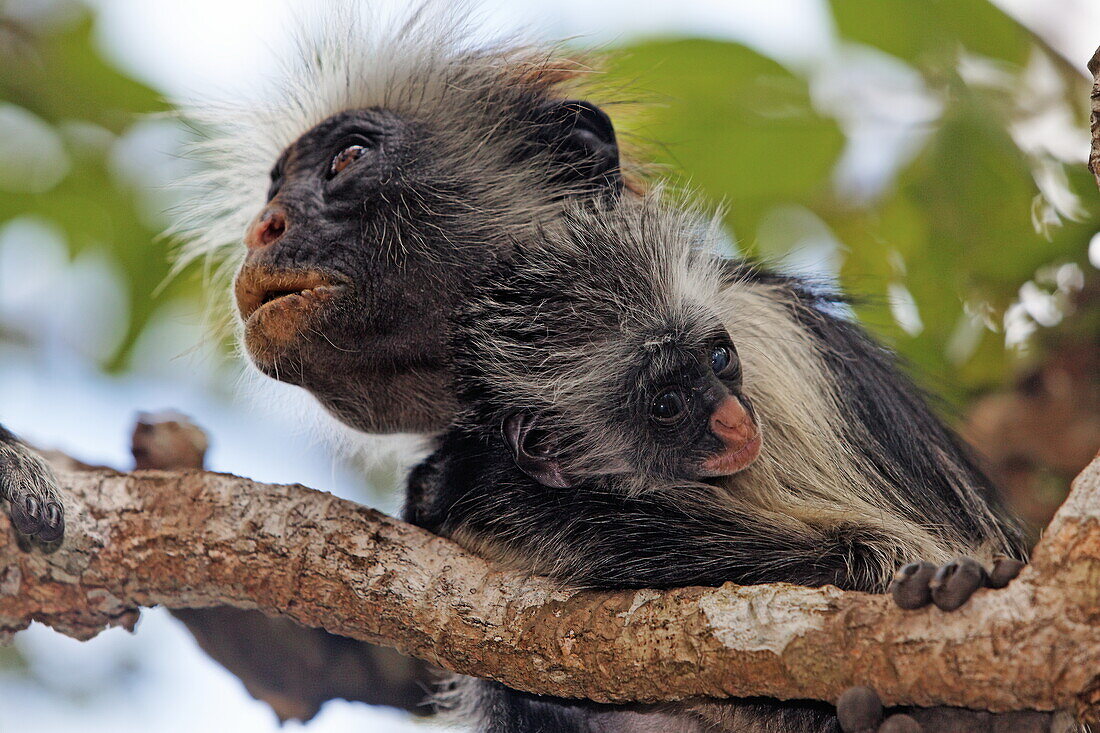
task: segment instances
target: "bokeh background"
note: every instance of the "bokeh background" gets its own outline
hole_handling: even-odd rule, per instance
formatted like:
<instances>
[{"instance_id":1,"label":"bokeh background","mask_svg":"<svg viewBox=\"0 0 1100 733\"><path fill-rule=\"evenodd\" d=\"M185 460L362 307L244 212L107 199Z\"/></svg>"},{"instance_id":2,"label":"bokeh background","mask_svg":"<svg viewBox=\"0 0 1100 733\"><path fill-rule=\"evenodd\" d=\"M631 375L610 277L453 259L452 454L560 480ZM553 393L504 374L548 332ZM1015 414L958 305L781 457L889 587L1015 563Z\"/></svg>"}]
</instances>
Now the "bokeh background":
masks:
<instances>
[{"instance_id":1,"label":"bokeh background","mask_svg":"<svg viewBox=\"0 0 1100 733\"><path fill-rule=\"evenodd\" d=\"M656 158L658 174L678 177L725 207L732 247L792 270L839 283L858 295L855 313L914 366L920 382L943 398L942 411L974 442L1015 506L1037 532L1100 443L1100 216L1095 185L1087 171L1088 59L1100 41L1100 5L1090 0L778 0L770 2L602 0L485 0L479 13L488 32L526 28L531 35L610 50L606 81L625 104L609 108L627 139ZM204 307L212 301L199 268L168 280L170 242L159 237L178 198L171 182L190 168L180 152L188 132L170 116L172 98L256 89L271 74L291 27L315 10L317 3L267 0L0 0L0 419L39 446L58 448L89 462L128 466L128 432L137 411L173 407L190 414L212 434L211 467L268 481L305 483L394 511L403 441L350 441L336 433L302 393L252 375L229 345L204 328ZM0 652L0 731L276 730L274 714L199 652L184 629L161 610L144 612L136 634L113 630L84 645L33 626ZM403 731L429 728L401 713L332 701L308 727L311 731Z\"/></svg>"}]
</instances>

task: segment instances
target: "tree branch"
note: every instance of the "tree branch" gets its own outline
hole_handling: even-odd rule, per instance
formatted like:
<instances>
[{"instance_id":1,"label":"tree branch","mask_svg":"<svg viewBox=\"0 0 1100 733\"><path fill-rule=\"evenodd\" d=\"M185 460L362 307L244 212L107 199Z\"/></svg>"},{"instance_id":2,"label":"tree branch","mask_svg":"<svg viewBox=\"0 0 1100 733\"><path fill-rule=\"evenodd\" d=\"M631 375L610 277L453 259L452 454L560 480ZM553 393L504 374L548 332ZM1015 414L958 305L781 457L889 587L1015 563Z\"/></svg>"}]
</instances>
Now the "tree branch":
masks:
<instances>
[{"instance_id":1,"label":"tree branch","mask_svg":"<svg viewBox=\"0 0 1100 733\"><path fill-rule=\"evenodd\" d=\"M1088 166L1100 186L1100 48L1098 48L1088 63L1088 68L1093 76L1094 81L1090 98L1091 103L1090 110L1091 145Z\"/></svg>"},{"instance_id":2,"label":"tree branch","mask_svg":"<svg viewBox=\"0 0 1100 733\"><path fill-rule=\"evenodd\" d=\"M186 626L202 650L240 679L251 696L268 704L280 720L297 719L308 722L328 699L336 698L401 708L415 715L430 715L436 712L426 693L438 683L440 672L423 661L402 655L393 649L327 633L322 629L305 627L287 618L273 618L255 610L218 606L206 608L175 608L171 613ZM137 469L175 470L204 469L209 440L205 431L176 410L139 413L132 433L131 450Z\"/></svg>"},{"instance_id":3,"label":"tree branch","mask_svg":"<svg viewBox=\"0 0 1100 733\"><path fill-rule=\"evenodd\" d=\"M139 606L254 608L344 636L386 644L440 666L534 692L611 702L672 700L692 696L834 699L848 685L871 684L888 704L948 705L999 710L1072 708L1093 719L1100 699L1100 463L1098 459L1081 475L1035 553L1034 561L1006 590L978 592L964 609L947 615L934 608L901 612L884 596L782 585L613 592L571 592L556 588L546 579L499 571L450 542L372 510L305 487L261 484L221 473L64 471L60 477L71 502L72 532L61 550L50 556L20 551L4 519L0 528L0 635L13 633L35 619L75 638L89 638L108 625L132 626Z\"/></svg>"}]
</instances>

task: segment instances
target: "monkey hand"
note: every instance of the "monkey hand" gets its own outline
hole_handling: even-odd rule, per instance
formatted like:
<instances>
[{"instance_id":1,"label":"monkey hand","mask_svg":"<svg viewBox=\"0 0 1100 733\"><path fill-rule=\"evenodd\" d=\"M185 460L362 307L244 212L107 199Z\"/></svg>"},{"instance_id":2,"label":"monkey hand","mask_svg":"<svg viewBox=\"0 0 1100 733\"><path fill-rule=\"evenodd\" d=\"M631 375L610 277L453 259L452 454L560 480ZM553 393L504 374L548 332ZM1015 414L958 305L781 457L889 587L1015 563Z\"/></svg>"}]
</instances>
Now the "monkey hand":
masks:
<instances>
[{"instance_id":1,"label":"monkey hand","mask_svg":"<svg viewBox=\"0 0 1100 733\"><path fill-rule=\"evenodd\" d=\"M842 693L837 702L837 716L842 732L848 733L1048 733L1054 724L1054 713L1023 711L1019 712L995 713L943 706L930 708L907 708L887 716L882 703L876 692L869 687L852 687Z\"/></svg>"},{"instance_id":2,"label":"monkey hand","mask_svg":"<svg viewBox=\"0 0 1100 733\"><path fill-rule=\"evenodd\" d=\"M30 541L46 551L56 550L60 545L65 530L64 509L57 481L52 469L46 461L28 448L13 440L0 440L0 502L7 500L7 511L23 545Z\"/></svg>"},{"instance_id":3,"label":"monkey hand","mask_svg":"<svg viewBox=\"0 0 1100 733\"><path fill-rule=\"evenodd\" d=\"M999 589L1004 587L1017 576L1024 565L1022 561L1004 557L995 558L992 570L988 571L973 558L961 557L939 567L927 562L910 563L898 570L890 584L889 591L898 607L908 610L923 608L931 603L943 611L953 611L965 604L977 589L984 587Z\"/></svg>"}]
</instances>

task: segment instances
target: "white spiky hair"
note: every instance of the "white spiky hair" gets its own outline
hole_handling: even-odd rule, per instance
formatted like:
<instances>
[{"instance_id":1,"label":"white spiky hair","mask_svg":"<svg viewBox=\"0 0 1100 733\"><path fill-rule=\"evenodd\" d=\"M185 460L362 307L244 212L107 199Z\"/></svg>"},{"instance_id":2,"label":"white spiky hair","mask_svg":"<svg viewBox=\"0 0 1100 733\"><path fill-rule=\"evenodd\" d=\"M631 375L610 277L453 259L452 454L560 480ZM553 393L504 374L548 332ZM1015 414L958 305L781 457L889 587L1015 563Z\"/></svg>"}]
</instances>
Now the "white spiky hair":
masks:
<instances>
[{"instance_id":1,"label":"white spiky hair","mask_svg":"<svg viewBox=\"0 0 1100 733\"><path fill-rule=\"evenodd\" d=\"M245 254L241 242L245 229L265 201L270 171L281 152L301 135L326 118L345 110L378 107L422 118L463 120L481 136L494 125L487 104L502 87L514 94L517 87L558 96L554 89L586 71L580 62L560 56L556 48L526 44L510 37L487 37L479 29L469 3L426 0L390 19L345 0L330 5L321 20L299 34L292 54L270 86L256 97L235 100L193 99L177 102L181 115L199 138L187 151L200 168L178 184L188 193L185 203L178 207L167 235L176 242L174 275L198 260L204 262L206 277L222 283L230 277ZM472 137L467 142L475 145L482 138Z\"/></svg>"}]
</instances>

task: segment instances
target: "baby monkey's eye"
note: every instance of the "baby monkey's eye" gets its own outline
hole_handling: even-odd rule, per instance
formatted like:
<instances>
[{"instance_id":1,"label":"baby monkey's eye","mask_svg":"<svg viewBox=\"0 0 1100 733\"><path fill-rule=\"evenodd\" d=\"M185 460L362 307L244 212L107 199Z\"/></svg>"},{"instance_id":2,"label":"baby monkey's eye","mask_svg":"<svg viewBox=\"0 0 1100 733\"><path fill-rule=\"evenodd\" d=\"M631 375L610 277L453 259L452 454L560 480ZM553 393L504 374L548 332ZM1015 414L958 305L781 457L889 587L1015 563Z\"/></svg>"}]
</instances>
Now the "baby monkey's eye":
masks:
<instances>
[{"instance_id":1,"label":"baby monkey's eye","mask_svg":"<svg viewBox=\"0 0 1100 733\"><path fill-rule=\"evenodd\" d=\"M336 155L331 162L329 174L331 178L336 175L361 156L365 149L363 145L351 145L346 148Z\"/></svg>"},{"instance_id":2,"label":"baby monkey's eye","mask_svg":"<svg viewBox=\"0 0 1100 733\"><path fill-rule=\"evenodd\" d=\"M660 393L653 401L650 414L653 420L660 424L670 425L680 420L686 412L686 401L682 392L678 389L670 388Z\"/></svg>"},{"instance_id":3,"label":"baby monkey's eye","mask_svg":"<svg viewBox=\"0 0 1100 733\"><path fill-rule=\"evenodd\" d=\"M730 348L723 345L717 345L712 348L710 356L712 369L715 374L721 374L728 369L733 360L733 356Z\"/></svg>"}]
</instances>

